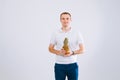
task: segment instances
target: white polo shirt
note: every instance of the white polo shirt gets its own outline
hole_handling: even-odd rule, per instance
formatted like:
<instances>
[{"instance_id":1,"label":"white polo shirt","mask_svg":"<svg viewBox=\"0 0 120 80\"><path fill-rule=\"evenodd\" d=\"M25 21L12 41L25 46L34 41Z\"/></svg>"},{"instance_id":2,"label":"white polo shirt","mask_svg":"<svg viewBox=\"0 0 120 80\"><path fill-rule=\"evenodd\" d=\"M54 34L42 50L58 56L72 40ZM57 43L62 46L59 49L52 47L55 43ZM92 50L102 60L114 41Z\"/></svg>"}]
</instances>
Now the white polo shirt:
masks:
<instances>
[{"instance_id":1,"label":"white polo shirt","mask_svg":"<svg viewBox=\"0 0 120 80\"><path fill-rule=\"evenodd\" d=\"M80 32L77 31L72 29L71 27L71 30L67 32L63 32L62 29L60 29L53 33L51 38L50 43L51 44L55 45L55 49L57 50L61 50L64 44L63 42L66 37L68 38L68 44L71 51L74 51L79 49L79 44L83 44L84 43L83 38ZM68 64L72 63L77 62L77 55L73 55L68 57L64 57L59 55L56 55L56 63L63 64Z\"/></svg>"}]
</instances>

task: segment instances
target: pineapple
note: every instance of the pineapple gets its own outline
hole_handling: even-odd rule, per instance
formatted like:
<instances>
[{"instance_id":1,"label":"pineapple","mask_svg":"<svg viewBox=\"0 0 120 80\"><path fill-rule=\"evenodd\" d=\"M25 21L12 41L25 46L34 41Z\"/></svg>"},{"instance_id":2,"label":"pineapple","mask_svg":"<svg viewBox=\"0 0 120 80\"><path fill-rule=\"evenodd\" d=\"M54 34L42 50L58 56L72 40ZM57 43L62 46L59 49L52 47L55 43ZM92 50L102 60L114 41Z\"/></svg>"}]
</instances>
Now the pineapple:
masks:
<instances>
[{"instance_id":1,"label":"pineapple","mask_svg":"<svg viewBox=\"0 0 120 80\"><path fill-rule=\"evenodd\" d=\"M68 44L68 38L65 38L63 44L64 42L63 49L67 52L64 54L69 54L70 52L70 50Z\"/></svg>"}]
</instances>

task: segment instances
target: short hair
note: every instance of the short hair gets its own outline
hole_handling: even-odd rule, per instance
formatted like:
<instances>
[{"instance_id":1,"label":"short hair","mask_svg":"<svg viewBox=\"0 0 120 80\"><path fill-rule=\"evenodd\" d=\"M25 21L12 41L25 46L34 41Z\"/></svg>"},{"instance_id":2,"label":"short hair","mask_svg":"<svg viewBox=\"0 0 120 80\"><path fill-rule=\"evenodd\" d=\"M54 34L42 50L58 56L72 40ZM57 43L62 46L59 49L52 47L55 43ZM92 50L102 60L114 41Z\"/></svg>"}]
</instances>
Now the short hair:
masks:
<instances>
[{"instance_id":1,"label":"short hair","mask_svg":"<svg viewBox=\"0 0 120 80\"><path fill-rule=\"evenodd\" d=\"M62 15L67 14L71 17L71 14L68 12L62 12L60 15L60 19Z\"/></svg>"}]
</instances>

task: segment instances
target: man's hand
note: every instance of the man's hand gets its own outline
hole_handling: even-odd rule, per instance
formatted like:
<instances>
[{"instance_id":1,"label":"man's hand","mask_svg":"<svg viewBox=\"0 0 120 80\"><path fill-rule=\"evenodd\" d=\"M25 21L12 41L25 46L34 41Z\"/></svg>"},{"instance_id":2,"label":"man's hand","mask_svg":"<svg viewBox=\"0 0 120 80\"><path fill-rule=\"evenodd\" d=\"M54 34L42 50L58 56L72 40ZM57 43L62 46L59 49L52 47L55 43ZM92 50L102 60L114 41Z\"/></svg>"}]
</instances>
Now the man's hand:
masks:
<instances>
[{"instance_id":1,"label":"man's hand","mask_svg":"<svg viewBox=\"0 0 120 80\"><path fill-rule=\"evenodd\" d=\"M58 51L57 55L64 56L66 52L64 49L62 49Z\"/></svg>"},{"instance_id":2,"label":"man's hand","mask_svg":"<svg viewBox=\"0 0 120 80\"><path fill-rule=\"evenodd\" d=\"M71 51L70 50L69 54L65 54L64 57L68 57L72 55L74 53Z\"/></svg>"}]
</instances>

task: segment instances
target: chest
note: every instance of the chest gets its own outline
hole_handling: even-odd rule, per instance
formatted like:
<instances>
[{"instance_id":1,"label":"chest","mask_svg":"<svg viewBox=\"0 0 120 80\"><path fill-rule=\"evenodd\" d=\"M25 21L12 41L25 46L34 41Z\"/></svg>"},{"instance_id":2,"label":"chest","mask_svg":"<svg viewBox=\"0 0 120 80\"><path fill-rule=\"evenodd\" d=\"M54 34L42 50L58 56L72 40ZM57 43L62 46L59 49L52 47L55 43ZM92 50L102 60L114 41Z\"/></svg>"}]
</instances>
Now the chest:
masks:
<instances>
[{"instance_id":1,"label":"chest","mask_svg":"<svg viewBox=\"0 0 120 80\"><path fill-rule=\"evenodd\" d=\"M68 38L68 44L76 44L77 40L77 34L75 33L59 33L58 35L57 33L56 39L56 43L59 44L63 44L65 38Z\"/></svg>"}]
</instances>

